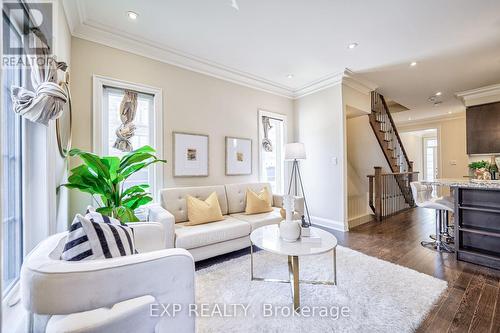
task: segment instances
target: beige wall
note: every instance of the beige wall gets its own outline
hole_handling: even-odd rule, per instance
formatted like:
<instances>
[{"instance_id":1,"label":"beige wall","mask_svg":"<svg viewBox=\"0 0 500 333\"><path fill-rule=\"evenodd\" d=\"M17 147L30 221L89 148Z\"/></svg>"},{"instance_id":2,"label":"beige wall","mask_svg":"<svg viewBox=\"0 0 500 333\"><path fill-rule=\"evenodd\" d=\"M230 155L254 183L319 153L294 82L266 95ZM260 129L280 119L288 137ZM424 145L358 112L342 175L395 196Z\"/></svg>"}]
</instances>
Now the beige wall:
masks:
<instances>
[{"instance_id":1,"label":"beige wall","mask_svg":"<svg viewBox=\"0 0 500 333\"><path fill-rule=\"evenodd\" d=\"M466 152L466 125L465 114L455 118L409 125L398 125L398 131L408 131L421 130L431 128L437 128L438 132L438 138L440 147L440 173L439 177L444 178L461 178L468 175L468 170L469 158ZM420 174L419 179L421 178Z\"/></svg>"},{"instance_id":2,"label":"beige wall","mask_svg":"<svg viewBox=\"0 0 500 333\"><path fill-rule=\"evenodd\" d=\"M339 229L345 229L346 208L346 172L344 128L345 119L342 102L342 85L338 84L334 86L301 98L295 101L295 107L297 127L297 139L305 144L307 153L307 159L301 162L301 170L310 211L314 223L319 223Z\"/></svg>"},{"instance_id":3,"label":"beige wall","mask_svg":"<svg viewBox=\"0 0 500 333\"><path fill-rule=\"evenodd\" d=\"M423 179L423 139L422 135L421 135L416 132L399 132L403 145L410 161L413 161L413 171L419 172L419 179Z\"/></svg>"},{"instance_id":4,"label":"beige wall","mask_svg":"<svg viewBox=\"0 0 500 333\"><path fill-rule=\"evenodd\" d=\"M347 119L347 157L350 167L348 170L349 186L348 190L349 210L349 220L353 220L361 218L371 213L368 204L368 195L369 183L367 175L374 174L374 166L381 166L385 172L389 172L388 164L385 158L374 133L369 123L369 117L367 115ZM355 226L351 222L351 227Z\"/></svg>"},{"instance_id":5,"label":"beige wall","mask_svg":"<svg viewBox=\"0 0 500 333\"><path fill-rule=\"evenodd\" d=\"M288 99L239 85L112 48L77 38L72 38L72 87L75 112L73 146L87 150L92 150L92 75L96 74L132 82L158 87L163 90L164 156L168 161L165 169L164 182L166 187L244 182L258 180L257 118L259 109L285 114L288 120L288 138L291 142L294 134L293 100ZM172 131L194 132L210 135L209 153L210 157L210 176L198 178L172 178ZM253 139L253 174L249 176L225 176L225 151L224 136L244 137ZM71 191L71 213L83 210L89 202L88 197Z\"/></svg>"},{"instance_id":6,"label":"beige wall","mask_svg":"<svg viewBox=\"0 0 500 333\"><path fill-rule=\"evenodd\" d=\"M348 185L347 190L348 212L348 224L350 229L371 219L371 211L368 205L368 188L369 188L367 175L374 172L373 166L380 166L385 167L387 164L369 122L368 116L371 112L371 101L370 92L363 92L349 86L349 80L342 87L343 102L347 117L346 124L346 143L347 165L347 173Z\"/></svg>"}]
</instances>

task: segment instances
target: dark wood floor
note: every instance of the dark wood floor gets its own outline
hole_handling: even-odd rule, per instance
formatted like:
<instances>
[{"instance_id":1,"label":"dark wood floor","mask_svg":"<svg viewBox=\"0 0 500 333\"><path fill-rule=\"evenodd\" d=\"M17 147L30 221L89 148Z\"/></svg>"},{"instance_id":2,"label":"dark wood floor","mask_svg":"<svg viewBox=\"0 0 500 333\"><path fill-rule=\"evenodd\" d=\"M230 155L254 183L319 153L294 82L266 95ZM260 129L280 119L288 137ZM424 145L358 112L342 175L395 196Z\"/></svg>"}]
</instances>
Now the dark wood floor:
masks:
<instances>
[{"instance_id":1,"label":"dark wood floor","mask_svg":"<svg viewBox=\"0 0 500 333\"><path fill-rule=\"evenodd\" d=\"M421 246L420 241L425 239L433 232L435 219L433 211L422 209L413 209L392 217L382 222L370 222L360 226L347 233L332 231L342 245L375 257L395 263L438 278L448 281L449 287L422 324L417 332L491 332L500 333L500 271L471 264L457 261L454 254L447 254L439 253Z\"/></svg>"},{"instance_id":2,"label":"dark wood floor","mask_svg":"<svg viewBox=\"0 0 500 333\"><path fill-rule=\"evenodd\" d=\"M423 209L412 209L387 219L382 222L370 222L360 226L346 233L330 230L339 240L339 244L378 258L448 281L449 287L417 331L419 332L491 332L500 333L500 271L495 270L463 262L458 262L453 254L442 254L421 246L419 241L427 239L429 234L434 231L434 215L432 211ZM226 255L224 258L215 258L197 263L197 269L228 259ZM231 254L231 257L246 254L247 249Z\"/></svg>"}]
</instances>

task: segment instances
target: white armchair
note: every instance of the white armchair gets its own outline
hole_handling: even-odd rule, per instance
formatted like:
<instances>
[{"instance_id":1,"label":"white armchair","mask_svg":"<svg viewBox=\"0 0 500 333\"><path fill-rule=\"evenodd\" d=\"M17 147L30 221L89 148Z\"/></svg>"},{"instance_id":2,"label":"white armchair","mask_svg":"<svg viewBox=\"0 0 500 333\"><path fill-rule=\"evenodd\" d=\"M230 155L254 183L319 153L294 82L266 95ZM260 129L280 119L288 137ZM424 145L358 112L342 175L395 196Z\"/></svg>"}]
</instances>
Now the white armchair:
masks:
<instances>
[{"instance_id":1,"label":"white armchair","mask_svg":"<svg viewBox=\"0 0 500 333\"><path fill-rule=\"evenodd\" d=\"M183 249L165 249L166 240L163 224L148 222L132 224L139 254L116 258L75 262L59 260L64 244L66 233L56 234L41 242L26 258L21 271L21 296L24 307L33 314L34 332L195 332L195 318L188 315L189 305L195 303L195 286L194 261L189 252ZM182 310L173 317L165 316L151 316L151 304L182 304ZM161 305L156 306L162 309Z\"/></svg>"},{"instance_id":2,"label":"white armchair","mask_svg":"<svg viewBox=\"0 0 500 333\"><path fill-rule=\"evenodd\" d=\"M164 228L165 238L165 248L174 248L175 234L175 218L170 212L165 209L159 204L152 204L145 206L149 211L149 216L148 220L151 221L157 222L162 224Z\"/></svg>"}]
</instances>

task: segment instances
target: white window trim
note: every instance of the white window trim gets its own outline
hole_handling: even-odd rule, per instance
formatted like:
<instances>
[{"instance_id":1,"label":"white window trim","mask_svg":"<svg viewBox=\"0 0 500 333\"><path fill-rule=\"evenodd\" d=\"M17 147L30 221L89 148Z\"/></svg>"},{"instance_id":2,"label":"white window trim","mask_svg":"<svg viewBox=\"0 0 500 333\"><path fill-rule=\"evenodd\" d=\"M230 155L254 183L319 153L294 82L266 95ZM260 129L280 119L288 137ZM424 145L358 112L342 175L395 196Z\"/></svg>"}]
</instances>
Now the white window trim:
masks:
<instances>
[{"instance_id":1,"label":"white window trim","mask_svg":"<svg viewBox=\"0 0 500 333\"><path fill-rule=\"evenodd\" d=\"M258 169L259 181L263 181L262 168L262 135L263 137L262 118L267 117L277 119L283 121L283 132L284 144L288 143L287 122L287 117L286 115L261 109L258 109ZM286 190L287 176L288 173L285 162L284 160L282 167L283 173L283 181L282 190L284 194ZM284 151L284 146L282 148Z\"/></svg>"},{"instance_id":2,"label":"white window trim","mask_svg":"<svg viewBox=\"0 0 500 333\"><path fill-rule=\"evenodd\" d=\"M151 129L153 132L153 141L152 146L157 150L157 157L164 159L165 156L163 148L163 121L162 116L163 112L162 89L142 84L134 83L98 75L93 75L93 151L97 154L102 154L102 148L104 143L103 138L104 123L103 118L103 91L105 86L123 89L133 90L139 92L153 95L154 109L152 123L156 125ZM163 186L163 176L164 172L162 163L157 163L152 166L153 168L152 176L153 180L151 190L154 199L158 200L159 191Z\"/></svg>"}]
</instances>

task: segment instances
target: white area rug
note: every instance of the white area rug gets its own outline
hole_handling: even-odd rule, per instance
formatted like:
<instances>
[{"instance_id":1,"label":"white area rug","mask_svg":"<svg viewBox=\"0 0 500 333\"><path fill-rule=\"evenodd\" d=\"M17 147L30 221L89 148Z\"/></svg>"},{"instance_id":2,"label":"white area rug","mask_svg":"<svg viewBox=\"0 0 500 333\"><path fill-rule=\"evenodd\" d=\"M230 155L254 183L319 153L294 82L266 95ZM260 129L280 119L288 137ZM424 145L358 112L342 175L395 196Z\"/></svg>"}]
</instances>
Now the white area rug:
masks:
<instances>
[{"instance_id":1,"label":"white area rug","mask_svg":"<svg viewBox=\"0 0 500 333\"><path fill-rule=\"evenodd\" d=\"M309 315L294 316L291 310L291 290L289 284L272 282L250 281L250 256L248 255L212 266L197 272L197 302L200 307L200 315L211 315L211 317L197 317L198 332L311 332L411 332L416 329L447 286L446 282L424 274L339 246L337 250L337 286L300 284L301 306L310 309ZM261 276L288 279L287 258L261 251L254 254L255 276ZM332 254L300 258L300 279L332 279ZM202 303L208 304L202 314L201 308ZM248 307L245 312L242 306ZM344 315L340 314L344 307Z\"/></svg>"}]
</instances>

